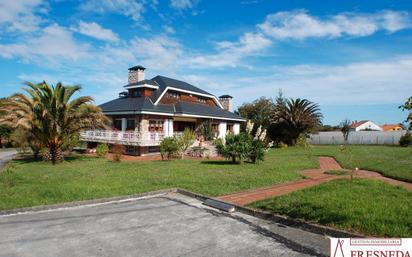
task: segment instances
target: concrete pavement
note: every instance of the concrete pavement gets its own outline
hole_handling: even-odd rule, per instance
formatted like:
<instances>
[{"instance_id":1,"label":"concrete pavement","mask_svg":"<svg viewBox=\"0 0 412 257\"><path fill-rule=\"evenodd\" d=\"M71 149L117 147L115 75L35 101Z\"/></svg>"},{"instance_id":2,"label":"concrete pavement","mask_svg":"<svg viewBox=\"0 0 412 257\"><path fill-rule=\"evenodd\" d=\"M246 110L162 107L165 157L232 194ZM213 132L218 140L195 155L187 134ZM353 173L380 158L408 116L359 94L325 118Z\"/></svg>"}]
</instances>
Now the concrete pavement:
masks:
<instances>
[{"instance_id":1,"label":"concrete pavement","mask_svg":"<svg viewBox=\"0 0 412 257\"><path fill-rule=\"evenodd\" d=\"M0 216L0 257L30 256L60 256L64 257L77 256L240 256L327 256L328 239L323 236L294 228L259 219L242 213L227 214L203 205L201 201L176 193L172 193L143 199L58 209Z\"/></svg>"},{"instance_id":2,"label":"concrete pavement","mask_svg":"<svg viewBox=\"0 0 412 257\"><path fill-rule=\"evenodd\" d=\"M7 162L11 160L17 152L15 149L10 150L0 151L0 170L5 166Z\"/></svg>"}]
</instances>

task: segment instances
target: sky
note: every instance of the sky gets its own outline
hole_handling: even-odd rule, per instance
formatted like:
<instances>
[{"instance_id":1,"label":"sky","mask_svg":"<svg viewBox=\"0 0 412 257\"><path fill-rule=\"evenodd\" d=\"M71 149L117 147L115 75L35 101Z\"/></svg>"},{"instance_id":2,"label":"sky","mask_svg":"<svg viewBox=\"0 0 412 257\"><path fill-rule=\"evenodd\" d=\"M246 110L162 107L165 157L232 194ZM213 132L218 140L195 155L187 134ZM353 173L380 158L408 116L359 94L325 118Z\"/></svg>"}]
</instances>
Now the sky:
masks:
<instances>
[{"instance_id":1,"label":"sky","mask_svg":"<svg viewBox=\"0 0 412 257\"><path fill-rule=\"evenodd\" d=\"M162 75L186 81L215 95L229 94L233 96L235 107L263 96L275 98L280 89L286 97L307 99L320 105L324 117L323 124L337 125L344 119L357 120L370 119L379 124L402 122L408 115L397 108L412 94L412 2L391 0L355 1L291 0L287 1L251 0L163 0L88 0L82 1L0 0L0 98L22 90L24 81L73 84L81 84L82 94L93 96L97 105L115 98L127 82L127 68L136 65L142 65L146 68L146 78Z\"/></svg>"}]
</instances>

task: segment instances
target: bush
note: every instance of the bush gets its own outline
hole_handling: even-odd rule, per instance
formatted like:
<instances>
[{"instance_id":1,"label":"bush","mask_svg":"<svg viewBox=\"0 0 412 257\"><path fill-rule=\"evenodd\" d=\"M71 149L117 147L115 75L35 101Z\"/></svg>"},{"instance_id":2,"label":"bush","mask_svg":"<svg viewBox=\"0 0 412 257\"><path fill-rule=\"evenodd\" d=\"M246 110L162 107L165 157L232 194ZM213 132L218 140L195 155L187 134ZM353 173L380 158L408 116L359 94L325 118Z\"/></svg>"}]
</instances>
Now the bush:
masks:
<instances>
[{"instance_id":1,"label":"bush","mask_svg":"<svg viewBox=\"0 0 412 257\"><path fill-rule=\"evenodd\" d=\"M112 146L112 152L113 156L112 157L114 162L119 162L121 161L121 157L123 153L123 145L116 144Z\"/></svg>"},{"instance_id":2,"label":"bush","mask_svg":"<svg viewBox=\"0 0 412 257\"><path fill-rule=\"evenodd\" d=\"M184 132L183 132L182 136L177 138L178 142L179 149L182 160L183 158L185 153L190 146L194 143L196 136L195 132L188 128L185 128Z\"/></svg>"},{"instance_id":3,"label":"bush","mask_svg":"<svg viewBox=\"0 0 412 257\"><path fill-rule=\"evenodd\" d=\"M250 145L251 140L249 135L245 133L241 133L237 135L227 135L225 139L225 143L224 143L217 145L217 149L219 153L220 154L226 158L231 159L233 163L241 162L243 158L247 158L250 151L251 146Z\"/></svg>"},{"instance_id":4,"label":"bush","mask_svg":"<svg viewBox=\"0 0 412 257\"><path fill-rule=\"evenodd\" d=\"M104 156L108 153L109 149L110 148L106 145L108 144L99 144L96 149L96 153L98 157L102 158L106 157Z\"/></svg>"},{"instance_id":5,"label":"bush","mask_svg":"<svg viewBox=\"0 0 412 257\"><path fill-rule=\"evenodd\" d=\"M412 135L408 132L400 138L399 143L400 146L405 147L412 146Z\"/></svg>"},{"instance_id":6,"label":"bush","mask_svg":"<svg viewBox=\"0 0 412 257\"><path fill-rule=\"evenodd\" d=\"M160 149L162 160L169 159L167 160L174 158L179 155L181 147L180 143L178 138L174 137L166 137L168 138L164 138L160 144Z\"/></svg>"},{"instance_id":7,"label":"bush","mask_svg":"<svg viewBox=\"0 0 412 257\"><path fill-rule=\"evenodd\" d=\"M264 142L260 140L253 139L250 144L250 149L248 154L248 158L249 158L251 162L256 163L264 160L264 156L266 151L266 148Z\"/></svg>"}]
</instances>

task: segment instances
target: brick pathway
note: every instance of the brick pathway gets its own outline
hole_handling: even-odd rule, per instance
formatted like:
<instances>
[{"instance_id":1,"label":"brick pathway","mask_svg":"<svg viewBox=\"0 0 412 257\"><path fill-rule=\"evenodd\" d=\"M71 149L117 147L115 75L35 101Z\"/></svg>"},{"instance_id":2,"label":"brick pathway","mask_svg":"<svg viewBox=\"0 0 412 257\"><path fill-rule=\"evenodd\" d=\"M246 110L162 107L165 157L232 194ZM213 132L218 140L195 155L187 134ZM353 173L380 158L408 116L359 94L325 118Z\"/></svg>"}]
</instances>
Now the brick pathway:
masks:
<instances>
[{"instance_id":1,"label":"brick pathway","mask_svg":"<svg viewBox=\"0 0 412 257\"><path fill-rule=\"evenodd\" d=\"M244 205L267 198L283 195L298 190L321 184L335 179L349 177L348 175L344 176L340 176L324 174L323 172L329 170L341 170L342 168L333 157L319 157L320 169L314 169L304 170L300 172L303 175L308 178L302 180L284 183L277 185L259 188L222 196L217 197L217 199L239 205ZM403 186L412 191L412 183L408 183L385 177L375 172L363 170L359 170L354 176L358 178L367 178L378 179L390 184Z\"/></svg>"}]
</instances>

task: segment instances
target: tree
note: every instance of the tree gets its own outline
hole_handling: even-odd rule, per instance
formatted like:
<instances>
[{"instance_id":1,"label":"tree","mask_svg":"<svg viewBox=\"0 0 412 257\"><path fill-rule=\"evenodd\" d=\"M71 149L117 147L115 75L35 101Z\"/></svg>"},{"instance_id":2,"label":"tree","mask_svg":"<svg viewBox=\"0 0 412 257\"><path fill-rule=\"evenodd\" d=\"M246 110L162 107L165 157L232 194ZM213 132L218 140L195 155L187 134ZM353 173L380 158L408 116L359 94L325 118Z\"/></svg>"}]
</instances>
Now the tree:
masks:
<instances>
[{"instance_id":1,"label":"tree","mask_svg":"<svg viewBox=\"0 0 412 257\"><path fill-rule=\"evenodd\" d=\"M9 139L12 133L12 129L11 127L6 125L0 124L0 148L4 147L3 146L3 142L2 141L4 140L1 140L5 138Z\"/></svg>"},{"instance_id":2,"label":"tree","mask_svg":"<svg viewBox=\"0 0 412 257\"><path fill-rule=\"evenodd\" d=\"M298 99L290 99L277 103L273 116L273 125L269 132L270 133L277 131L278 135L269 135L275 141L281 141L289 145L295 145L299 136L312 130L322 124L321 120L323 116L320 111L319 105L306 99L296 98Z\"/></svg>"},{"instance_id":3,"label":"tree","mask_svg":"<svg viewBox=\"0 0 412 257\"><path fill-rule=\"evenodd\" d=\"M409 97L403 105L402 105L398 107L404 111L409 111L409 113L405 121L409 123L409 130L412 130L412 96L410 97Z\"/></svg>"},{"instance_id":4,"label":"tree","mask_svg":"<svg viewBox=\"0 0 412 257\"><path fill-rule=\"evenodd\" d=\"M348 138L350 133L351 127L351 121L347 119L345 119L345 120L341 122L340 127L340 129L343 135L345 142L346 143L348 143Z\"/></svg>"},{"instance_id":5,"label":"tree","mask_svg":"<svg viewBox=\"0 0 412 257\"><path fill-rule=\"evenodd\" d=\"M273 114L275 108L275 104L273 100L265 97L262 97L250 103L245 103L240 106L237 111L241 116L251 121L255 124L254 131L261 125L264 129L267 129L271 123L271 118Z\"/></svg>"},{"instance_id":6,"label":"tree","mask_svg":"<svg viewBox=\"0 0 412 257\"><path fill-rule=\"evenodd\" d=\"M14 127L19 127L28 131L31 137L40 143L47 150L44 156L45 159L50 158L53 164L64 159L60 149L66 141L70 139L73 135L85 129L105 128L109 120L102 112L100 108L92 104L93 100L90 96L83 96L78 98L72 99L73 95L81 90L81 86L64 86L61 82L55 86L51 86L44 82L36 84L28 82L24 89L27 94L17 93L10 97L6 105L0 107L0 111L2 110L7 112L1 120Z\"/></svg>"}]
</instances>

